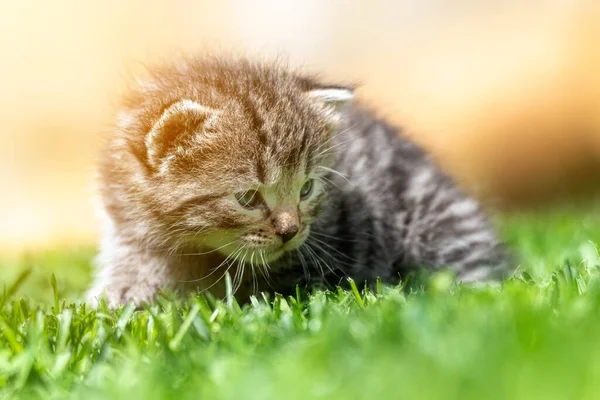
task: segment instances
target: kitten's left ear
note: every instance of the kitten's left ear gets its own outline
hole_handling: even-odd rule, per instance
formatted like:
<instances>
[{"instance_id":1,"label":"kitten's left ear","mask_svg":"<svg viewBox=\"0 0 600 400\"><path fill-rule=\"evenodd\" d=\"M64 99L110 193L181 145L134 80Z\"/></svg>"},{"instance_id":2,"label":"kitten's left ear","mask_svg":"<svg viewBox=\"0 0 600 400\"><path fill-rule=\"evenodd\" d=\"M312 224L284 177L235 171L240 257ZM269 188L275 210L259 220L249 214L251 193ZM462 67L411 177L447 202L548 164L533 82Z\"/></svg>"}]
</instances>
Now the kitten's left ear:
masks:
<instances>
[{"instance_id":1,"label":"kitten's left ear","mask_svg":"<svg viewBox=\"0 0 600 400\"><path fill-rule=\"evenodd\" d=\"M354 94L353 89L349 88L335 87L322 87L324 88L314 89L306 92L307 96L312 100L317 102L323 106L328 113L330 113L333 118L338 119L343 108L354 99Z\"/></svg>"}]
</instances>

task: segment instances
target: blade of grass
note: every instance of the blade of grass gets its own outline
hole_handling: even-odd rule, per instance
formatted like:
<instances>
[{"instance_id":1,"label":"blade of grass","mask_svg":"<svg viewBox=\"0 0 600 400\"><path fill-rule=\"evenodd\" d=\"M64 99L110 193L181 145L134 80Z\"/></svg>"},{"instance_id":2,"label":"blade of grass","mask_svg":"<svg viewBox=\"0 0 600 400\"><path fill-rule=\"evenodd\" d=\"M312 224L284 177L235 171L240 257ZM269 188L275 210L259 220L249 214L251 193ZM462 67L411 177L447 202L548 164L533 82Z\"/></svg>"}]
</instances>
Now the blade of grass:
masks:
<instances>
[{"instance_id":1,"label":"blade of grass","mask_svg":"<svg viewBox=\"0 0 600 400\"><path fill-rule=\"evenodd\" d=\"M0 307L4 306L6 300L7 300L13 296L26 280L30 276L33 269L32 267L28 267L20 272L15 281L7 288L5 288L5 291L0 302Z\"/></svg>"},{"instance_id":2,"label":"blade of grass","mask_svg":"<svg viewBox=\"0 0 600 400\"><path fill-rule=\"evenodd\" d=\"M200 307L198 304L194 304L185 319L177 333L169 343L169 348L173 351L178 350L179 345L184 336L189 329L193 321L196 317L200 311Z\"/></svg>"},{"instance_id":3,"label":"blade of grass","mask_svg":"<svg viewBox=\"0 0 600 400\"><path fill-rule=\"evenodd\" d=\"M351 287L352 292L356 301L360 308L364 310L366 308L361 295L360 294L356 285L353 279L349 278L348 277L348 281Z\"/></svg>"}]
</instances>

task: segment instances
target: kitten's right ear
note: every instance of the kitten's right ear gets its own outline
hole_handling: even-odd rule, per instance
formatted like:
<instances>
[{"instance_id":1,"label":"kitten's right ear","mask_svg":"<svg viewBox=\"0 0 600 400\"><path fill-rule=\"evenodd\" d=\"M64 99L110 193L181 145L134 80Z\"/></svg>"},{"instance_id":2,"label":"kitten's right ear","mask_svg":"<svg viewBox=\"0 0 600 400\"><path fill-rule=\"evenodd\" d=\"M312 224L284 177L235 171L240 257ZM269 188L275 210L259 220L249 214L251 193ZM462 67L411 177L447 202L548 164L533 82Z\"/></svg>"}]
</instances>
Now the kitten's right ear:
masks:
<instances>
[{"instance_id":1,"label":"kitten's right ear","mask_svg":"<svg viewBox=\"0 0 600 400\"><path fill-rule=\"evenodd\" d=\"M337 121L339 118L341 110L354 99L354 93L352 88L332 87L323 87L325 88L314 89L307 92L308 97L312 100L318 102L333 119Z\"/></svg>"},{"instance_id":2,"label":"kitten's right ear","mask_svg":"<svg viewBox=\"0 0 600 400\"><path fill-rule=\"evenodd\" d=\"M187 139L189 139L211 126L216 120L219 113L218 111L200 104L191 100L181 100L167 108L163 113L158 121L156 122L147 136L145 142L147 150L148 161L155 168L159 168L167 156L171 154L177 146Z\"/></svg>"}]
</instances>

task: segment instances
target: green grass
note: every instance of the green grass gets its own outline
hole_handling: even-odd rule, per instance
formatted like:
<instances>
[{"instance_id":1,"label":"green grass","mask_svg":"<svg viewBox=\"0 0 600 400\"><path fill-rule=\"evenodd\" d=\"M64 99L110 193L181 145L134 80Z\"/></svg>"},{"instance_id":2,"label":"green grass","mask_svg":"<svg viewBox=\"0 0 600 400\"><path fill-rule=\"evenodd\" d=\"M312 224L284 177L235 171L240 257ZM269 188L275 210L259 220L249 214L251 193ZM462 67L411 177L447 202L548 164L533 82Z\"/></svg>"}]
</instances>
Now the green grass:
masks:
<instances>
[{"instance_id":1,"label":"green grass","mask_svg":"<svg viewBox=\"0 0 600 400\"><path fill-rule=\"evenodd\" d=\"M66 250L49 253L37 253L0 262L0 277L6 284L5 294L0 296L0 397L161 399L166 398L239 399L374 399L382 398L423 399L594 399L600 391L600 209L585 212L564 210L540 215L513 215L502 220L503 233L521 261L518 275L498 287L455 287L446 275L435 276L421 289L406 290L384 286L376 293L355 290L315 293L308 299L260 296L242 308L230 297L221 302L199 296L182 302L161 297L155 305L142 312L127 306L114 312L104 309L93 311L72 303L87 285L93 249Z\"/></svg>"}]
</instances>

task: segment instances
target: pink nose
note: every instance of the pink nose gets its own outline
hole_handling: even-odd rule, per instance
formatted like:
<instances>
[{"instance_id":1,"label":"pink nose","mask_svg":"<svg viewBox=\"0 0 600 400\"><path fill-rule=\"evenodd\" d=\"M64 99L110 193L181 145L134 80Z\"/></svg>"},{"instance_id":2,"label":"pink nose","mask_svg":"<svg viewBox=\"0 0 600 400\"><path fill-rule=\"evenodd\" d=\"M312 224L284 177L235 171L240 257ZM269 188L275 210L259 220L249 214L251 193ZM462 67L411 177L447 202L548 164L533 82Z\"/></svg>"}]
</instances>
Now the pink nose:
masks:
<instances>
[{"instance_id":1,"label":"pink nose","mask_svg":"<svg viewBox=\"0 0 600 400\"><path fill-rule=\"evenodd\" d=\"M285 243L291 240L291 239L295 237L299 230L299 226L295 224L290 226L286 229L282 231L276 231L276 232L281 238L283 243Z\"/></svg>"},{"instance_id":2,"label":"pink nose","mask_svg":"<svg viewBox=\"0 0 600 400\"><path fill-rule=\"evenodd\" d=\"M287 209L283 209L279 211L274 213L272 221L275 233L281 237L283 243L287 242L294 238L299 231L299 220L297 212L294 210Z\"/></svg>"}]
</instances>

